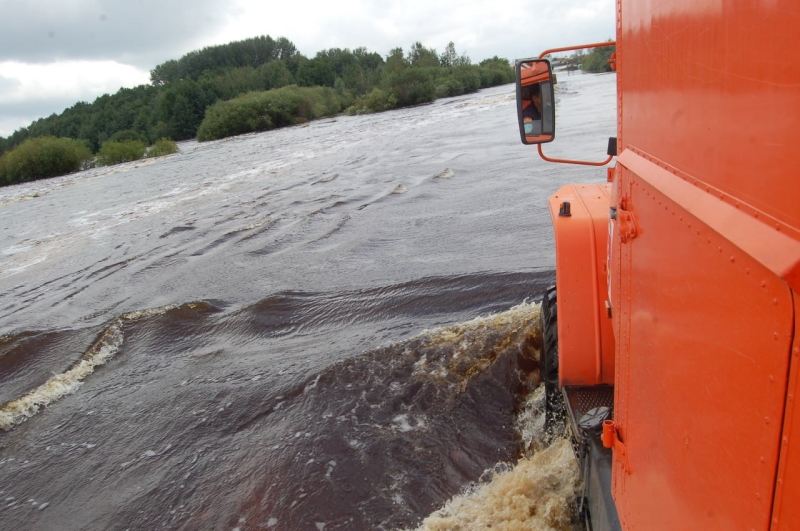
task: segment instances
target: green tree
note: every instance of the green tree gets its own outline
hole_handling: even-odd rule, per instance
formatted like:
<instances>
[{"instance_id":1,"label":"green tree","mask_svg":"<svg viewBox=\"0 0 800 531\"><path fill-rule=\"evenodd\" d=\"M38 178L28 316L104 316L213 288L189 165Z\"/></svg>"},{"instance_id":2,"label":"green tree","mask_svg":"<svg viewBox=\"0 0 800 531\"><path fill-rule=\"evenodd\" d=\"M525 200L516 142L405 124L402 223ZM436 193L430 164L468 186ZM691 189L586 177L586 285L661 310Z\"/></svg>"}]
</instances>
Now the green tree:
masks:
<instances>
[{"instance_id":1,"label":"green tree","mask_svg":"<svg viewBox=\"0 0 800 531\"><path fill-rule=\"evenodd\" d=\"M336 77L330 58L325 55L318 55L318 56L300 65L296 74L295 79L298 85L307 87L316 86L324 86L333 87Z\"/></svg>"},{"instance_id":2,"label":"green tree","mask_svg":"<svg viewBox=\"0 0 800 531\"><path fill-rule=\"evenodd\" d=\"M439 66L439 58L435 50L424 47L418 40L411 47L408 53L407 59L410 64L415 67L434 67Z\"/></svg>"},{"instance_id":3,"label":"green tree","mask_svg":"<svg viewBox=\"0 0 800 531\"><path fill-rule=\"evenodd\" d=\"M440 56L439 61L441 66L446 67L453 67L458 57L453 41L450 41L446 47L444 52Z\"/></svg>"},{"instance_id":4,"label":"green tree","mask_svg":"<svg viewBox=\"0 0 800 531\"><path fill-rule=\"evenodd\" d=\"M158 116L160 121L167 125L164 136L177 140L195 138L197 128L203 119L206 107L214 101L214 96L206 93L198 82L190 80L183 80L170 84L162 94L159 103Z\"/></svg>"},{"instance_id":5,"label":"green tree","mask_svg":"<svg viewBox=\"0 0 800 531\"><path fill-rule=\"evenodd\" d=\"M611 72L612 68L608 62L612 54L616 52L616 47L612 45L612 46L603 47L594 49L588 54L580 56L580 65L581 69L587 72L594 73Z\"/></svg>"},{"instance_id":6,"label":"green tree","mask_svg":"<svg viewBox=\"0 0 800 531\"><path fill-rule=\"evenodd\" d=\"M407 68L411 65L406 61L402 47L396 47L391 50L385 61L385 68L387 72L395 72Z\"/></svg>"}]
</instances>

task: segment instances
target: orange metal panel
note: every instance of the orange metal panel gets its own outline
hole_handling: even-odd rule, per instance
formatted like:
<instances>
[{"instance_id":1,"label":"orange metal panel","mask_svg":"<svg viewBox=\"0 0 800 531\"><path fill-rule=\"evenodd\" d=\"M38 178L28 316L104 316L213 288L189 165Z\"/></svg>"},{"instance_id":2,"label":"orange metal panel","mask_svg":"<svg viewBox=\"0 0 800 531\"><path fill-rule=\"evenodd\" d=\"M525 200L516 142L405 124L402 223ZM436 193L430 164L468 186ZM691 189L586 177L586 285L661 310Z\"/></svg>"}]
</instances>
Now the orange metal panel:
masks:
<instances>
[{"instance_id":1,"label":"orange metal panel","mask_svg":"<svg viewBox=\"0 0 800 531\"><path fill-rule=\"evenodd\" d=\"M800 395L800 333L800 314L795 309L795 335L791 355L791 368L789 384L786 397L786 412L781 443L781 454L779 471L776 483L776 492L773 512L772 525L773 531L795 531L800 529L800 523L797 519L797 512L800 505L800 407L797 402ZM796 305L800 299L800 295L794 290L792 294Z\"/></svg>"},{"instance_id":2,"label":"orange metal panel","mask_svg":"<svg viewBox=\"0 0 800 531\"><path fill-rule=\"evenodd\" d=\"M628 153L618 159L620 200L636 222L636 236L624 243L617 233L613 241L622 271L614 290L619 323L615 419L626 450L624 459L615 450L614 495L624 529L760 529L768 529L771 515L794 321L791 291L775 273L741 248L745 240L727 228L749 226L752 217L718 199L709 202L706 191L691 187L659 161ZM686 208L701 204L703 208L694 215Z\"/></svg>"},{"instance_id":3,"label":"orange metal panel","mask_svg":"<svg viewBox=\"0 0 800 531\"><path fill-rule=\"evenodd\" d=\"M800 111L800 13L797 0L622 0L619 7L622 19L618 35L618 78L620 94L620 152L630 144L670 164L755 211L761 212L786 228L800 228L800 209L797 202L800 192L800 159L797 155L800 133L797 122Z\"/></svg>"},{"instance_id":4,"label":"orange metal panel","mask_svg":"<svg viewBox=\"0 0 800 531\"><path fill-rule=\"evenodd\" d=\"M607 299L607 273L606 264L610 194L610 185L604 184L570 185L563 187L550 198L549 205L555 232L557 263L557 286L559 313L558 325L559 345L559 385L590 385L614 382L614 344L610 318L607 314L605 303ZM565 201L571 204L571 216L559 216L560 205Z\"/></svg>"}]
</instances>

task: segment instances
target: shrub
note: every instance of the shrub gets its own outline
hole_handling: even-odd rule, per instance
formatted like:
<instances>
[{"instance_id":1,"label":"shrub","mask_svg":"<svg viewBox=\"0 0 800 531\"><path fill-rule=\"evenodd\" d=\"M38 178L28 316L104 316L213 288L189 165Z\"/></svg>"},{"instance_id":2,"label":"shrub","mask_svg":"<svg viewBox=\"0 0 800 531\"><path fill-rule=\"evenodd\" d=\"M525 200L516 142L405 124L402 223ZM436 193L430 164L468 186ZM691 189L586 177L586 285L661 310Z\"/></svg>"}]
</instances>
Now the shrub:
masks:
<instances>
[{"instance_id":1,"label":"shrub","mask_svg":"<svg viewBox=\"0 0 800 531\"><path fill-rule=\"evenodd\" d=\"M92 157L91 151L80 141L69 138L59 138L48 136L45 136L26 140L12 150L4 154L0 163L0 183L9 184L62 175L80 170Z\"/></svg>"},{"instance_id":2,"label":"shrub","mask_svg":"<svg viewBox=\"0 0 800 531\"><path fill-rule=\"evenodd\" d=\"M430 102L436 100L436 85L434 79L435 73L440 69L433 67L431 68L410 68L390 73L387 77L388 90L393 93L397 100L399 106L406 106Z\"/></svg>"},{"instance_id":3,"label":"shrub","mask_svg":"<svg viewBox=\"0 0 800 531\"><path fill-rule=\"evenodd\" d=\"M179 151L177 144L174 141L167 138L162 138L155 142L148 150L146 154L147 158L151 158L163 156L176 153Z\"/></svg>"},{"instance_id":4,"label":"shrub","mask_svg":"<svg viewBox=\"0 0 800 531\"><path fill-rule=\"evenodd\" d=\"M481 80L478 67L470 65L465 65L453 68L453 78L457 80L463 87L463 93L471 93L481 89Z\"/></svg>"},{"instance_id":5,"label":"shrub","mask_svg":"<svg viewBox=\"0 0 800 531\"><path fill-rule=\"evenodd\" d=\"M337 114L342 111L343 105L349 98L338 94L334 89L327 87L300 87L293 85L263 92L251 92L230 100L216 103L207 109L204 120L198 129L197 136L198 141L212 140L245 133L263 131L294 124L321 117Z\"/></svg>"},{"instance_id":6,"label":"shrub","mask_svg":"<svg viewBox=\"0 0 800 531\"><path fill-rule=\"evenodd\" d=\"M456 96L464 93L464 86L456 79L450 76L440 79L436 86L436 97L438 98Z\"/></svg>"},{"instance_id":7,"label":"shrub","mask_svg":"<svg viewBox=\"0 0 800 531\"><path fill-rule=\"evenodd\" d=\"M478 70L481 82L481 87L488 87L503 84L510 83L515 80L515 74L514 69L506 59L495 56L493 58L482 60Z\"/></svg>"},{"instance_id":8,"label":"shrub","mask_svg":"<svg viewBox=\"0 0 800 531\"><path fill-rule=\"evenodd\" d=\"M585 72L596 73L609 72L613 71L608 61L611 55L616 50L616 46L607 46L609 47L596 48L590 53L582 57L580 66Z\"/></svg>"},{"instance_id":9,"label":"shrub","mask_svg":"<svg viewBox=\"0 0 800 531\"><path fill-rule=\"evenodd\" d=\"M123 140L121 141L108 141L103 143L97 155L99 165L103 166L107 166L141 159L144 155L146 151L146 146L143 142L136 140Z\"/></svg>"},{"instance_id":10,"label":"shrub","mask_svg":"<svg viewBox=\"0 0 800 531\"><path fill-rule=\"evenodd\" d=\"M146 136L139 132L131 130L121 130L111 135L107 140L115 142L130 140L136 140L144 142L148 142Z\"/></svg>"},{"instance_id":11,"label":"shrub","mask_svg":"<svg viewBox=\"0 0 800 531\"><path fill-rule=\"evenodd\" d=\"M7 180L6 169L6 158L5 154L0 155L0 186L11 183Z\"/></svg>"},{"instance_id":12,"label":"shrub","mask_svg":"<svg viewBox=\"0 0 800 531\"><path fill-rule=\"evenodd\" d=\"M357 114L361 114L373 112L381 112L397 107L397 98L391 93L380 89L376 87L372 89L369 93L356 99L353 105L347 109L348 114L352 115Z\"/></svg>"}]
</instances>

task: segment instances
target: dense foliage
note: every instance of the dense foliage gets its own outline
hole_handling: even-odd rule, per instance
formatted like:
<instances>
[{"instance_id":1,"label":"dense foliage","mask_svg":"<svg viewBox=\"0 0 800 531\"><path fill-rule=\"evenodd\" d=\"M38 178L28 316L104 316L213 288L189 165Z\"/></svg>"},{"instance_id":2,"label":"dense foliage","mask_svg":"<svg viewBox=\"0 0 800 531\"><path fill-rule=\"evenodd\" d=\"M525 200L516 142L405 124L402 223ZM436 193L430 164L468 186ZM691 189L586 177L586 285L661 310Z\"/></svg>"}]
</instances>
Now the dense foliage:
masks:
<instances>
[{"instance_id":1,"label":"dense foliage","mask_svg":"<svg viewBox=\"0 0 800 531\"><path fill-rule=\"evenodd\" d=\"M93 157L92 153L84 143L74 139L46 136L26 140L12 150L0 156L0 184L8 184L39 179L61 175L77 171L83 168Z\"/></svg>"},{"instance_id":2,"label":"dense foliage","mask_svg":"<svg viewBox=\"0 0 800 531\"><path fill-rule=\"evenodd\" d=\"M138 160L144 157L147 147L144 143L138 140L121 140L117 141L110 141L104 142L97 154L97 164L103 166L118 164Z\"/></svg>"},{"instance_id":3,"label":"dense foliage","mask_svg":"<svg viewBox=\"0 0 800 531\"><path fill-rule=\"evenodd\" d=\"M293 43L283 37L274 40L269 36L261 36L227 44L208 47L187 54L178 60L171 60L155 67L151 72L151 82L154 86L185 79L198 80L205 72L221 71L238 67L249 67L256 68L272 61L286 61L296 54L296 49Z\"/></svg>"},{"instance_id":4,"label":"dense foliage","mask_svg":"<svg viewBox=\"0 0 800 531\"><path fill-rule=\"evenodd\" d=\"M607 46L609 47L596 48L582 58L581 65L582 70L592 73L611 72L612 68L608 62L611 56L616 50L616 46Z\"/></svg>"},{"instance_id":5,"label":"dense foliage","mask_svg":"<svg viewBox=\"0 0 800 531\"><path fill-rule=\"evenodd\" d=\"M155 142L147 151L146 157L151 158L159 157L176 153L180 150L175 142L166 138L162 138Z\"/></svg>"},{"instance_id":6,"label":"dense foliage","mask_svg":"<svg viewBox=\"0 0 800 531\"><path fill-rule=\"evenodd\" d=\"M199 141L211 140L251 132L264 131L313 119L340 113L343 109L346 99L332 88L324 87L300 87L293 85L269 91L249 93L231 100L218 102L208 109L204 120L197 131L197 137Z\"/></svg>"},{"instance_id":7,"label":"dense foliage","mask_svg":"<svg viewBox=\"0 0 800 531\"><path fill-rule=\"evenodd\" d=\"M385 58L364 48L322 50L310 59L299 53L288 39L263 36L223 45L208 47L156 66L151 72L151 84L121 89L113 95L103 95L91 103L79 102L61 113L37 120L6 138L0 137L0 154L14 149L28 139L43 137L67 137L79 140L103 161L117 159L100 155L103 146L110 142L138 142L148 146L160 139L182 140L194 138L205 139L273 128L346 110L351 113L374 112L432 101L439 97L459 95L486 87L513 81L513 70L507 60L494 57L474 66L466 55L458 55L452 41L441 54L416 41L406 55L402 48L394 48ZM314 102L312 112L302 105L293 106L298 93ZM304 92L301 88L324 87L331 90ZM271 111L287 104L290 111ZM248 114L254 107L264 114ZM317 103L321 96L325 101L324 105Z\"/></svg>"},{"instance_id":8,"label":"dense foliage","mask_svg":"<svg viewBox=\"0 0 800 531\"><path fill-rule=\"evenodd\" d=\"M591 73L600 73L613 71L608 61L613 53L617 50L615 45L605 47L595 48L588 53L583 50L577 51L567 58L561 60L561 64L565 64L569 70L581 70Z\"/></svg>"}]
</instances>

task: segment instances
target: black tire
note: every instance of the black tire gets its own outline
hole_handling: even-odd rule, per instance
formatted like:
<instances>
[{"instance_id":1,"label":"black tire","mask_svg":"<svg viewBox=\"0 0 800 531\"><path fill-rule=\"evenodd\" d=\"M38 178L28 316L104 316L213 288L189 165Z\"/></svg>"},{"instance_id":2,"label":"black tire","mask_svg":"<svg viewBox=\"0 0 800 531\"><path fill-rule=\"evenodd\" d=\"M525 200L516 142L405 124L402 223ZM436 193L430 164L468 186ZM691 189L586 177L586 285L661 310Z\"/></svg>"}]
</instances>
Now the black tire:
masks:
<instances>
[{"instance_id":1,"label":"black tire","mask_svg":"<svg viewBox=\"0 0 800 531\"><path fill-rule=\"evenodd\" d=\"M551 442L556 436L563 432L565 416L563 397L559 385L558 327L557 322L557 299L555 286L551 286L545 291L542 302L541 315L542 347L540 358L540 374L545 387L546 396L545 425L546 439Z\"/></svg>"}]
</instances>

